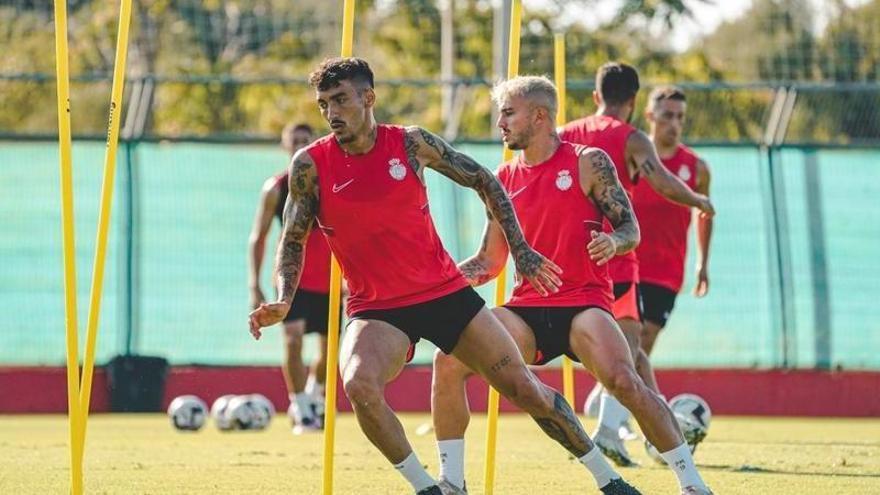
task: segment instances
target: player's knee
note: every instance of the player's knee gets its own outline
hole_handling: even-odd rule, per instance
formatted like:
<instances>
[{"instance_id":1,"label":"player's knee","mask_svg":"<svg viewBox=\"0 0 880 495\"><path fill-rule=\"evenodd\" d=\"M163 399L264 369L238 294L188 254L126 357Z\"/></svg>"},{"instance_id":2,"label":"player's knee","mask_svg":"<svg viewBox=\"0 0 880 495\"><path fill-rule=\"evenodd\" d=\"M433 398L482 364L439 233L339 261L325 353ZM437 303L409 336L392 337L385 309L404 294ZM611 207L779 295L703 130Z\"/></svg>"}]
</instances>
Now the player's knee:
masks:
<instances>
[{"instance_id":1,"label":"player's knee","mask_svg":"<svg viewBox=\"0 0 880 495\"><path fill-rule=\"evenodd\" d=\"M620 400L624 400L630 397L634 397L639 391L641 382L634 369L629 366L623 365L618 365L607 378L605 385L609 392Z\"/></svg>"},{"instance_id":2,"label":"player's knee","mask_svg":"<svg viewBox=\"0 0 880 495\"><path fill-rule=\"evenodd\" d=\"M438 349L434 352L433 363L434 382L439 382L459 378L463 378L469 373L469 369L454 356L444 353Z\"/></svg>"},{"instance_id":3,"label":"player's knee","mask_svg":"<svg viewBox=\"0 0 880 495\"><path fill-rule=\"evenodd\" d=\"M531 375L526 375L517 378L507 389L506 397L518 407L533 415L537 414L543 416L549 414L553 408L553 401L549 394L546 393L545 388L538 379Z\"/></svg>"},{"instance_id":4,"label":"player's knee","mask_svg":"<svg viewBox=\"0 0 880 495\"><path fill-rule=\"evenodd\" d=\"M356 407L366 407L373 404L377 404L381 401L383 393L381 388L376 381L356 374L352 374L344 377L343 382L343 389L350 402Z\"/></svg>"}]
</instances>

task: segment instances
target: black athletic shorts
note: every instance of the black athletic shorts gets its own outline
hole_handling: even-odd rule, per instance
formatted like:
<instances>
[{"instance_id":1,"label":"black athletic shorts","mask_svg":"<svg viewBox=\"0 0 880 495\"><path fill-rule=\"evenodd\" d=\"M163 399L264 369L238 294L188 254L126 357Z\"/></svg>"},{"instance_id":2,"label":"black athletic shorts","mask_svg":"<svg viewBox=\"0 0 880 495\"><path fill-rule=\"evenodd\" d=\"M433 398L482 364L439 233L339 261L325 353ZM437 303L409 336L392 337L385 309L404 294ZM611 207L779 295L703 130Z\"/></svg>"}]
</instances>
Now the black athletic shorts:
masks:
<instances>
[{"instance_id":1,"label":"black athletic shorts","mask_svg":"<svg viewBox=\"0 0 880 495\"><path fill-rule=\"evenodd\" d=\"M296 291L290 310L284 320L286 323L302 319L305 320L306 329L304 333L316 333L327 336L329 299L329 294L308 291L300 289Z\"/></svg>"},{"instance_id":2,"label":"black athletic shorts","mask_svg":"<svg viewBox=\"0 0 880 495\"><path fill-rule=\"evenodd\" d=\"M423 337L449 355L455 347L461 334L470 322L485 305L485 301L469 286L452 293L429 301L399 308L360 311L352 315L350 319L378 320L389 324L404 332L414 346Z\"/></svg>"},{"instance_id":3,"label":"black athletic shorts","mask_svg":"<svg viewBox=\"0 0 880 495\"><path fill-rule=\"evenodd\" d=\"M663 328L666 324L676 301L677 293L665 287L645 283L640 284L642 299L644 307L644 320L653 322Z\"/></svg>"},{"instance_id":4,"label":"black athletic shorts","mask_svg":"<svg viewBox=\"0 0 880 495\"><path fill-rule=\"evenodd\" d=\"M533 365L543 365L564 354L573 360L579 362L578 357L571 352L569 338L572 322L575 316L590 308L594 307L605 310L596 306L560 307L526 307L504 306L505 308L518 315L531 329L535 337L536 345L536 353Z\"/></svg>"}]
</instances>

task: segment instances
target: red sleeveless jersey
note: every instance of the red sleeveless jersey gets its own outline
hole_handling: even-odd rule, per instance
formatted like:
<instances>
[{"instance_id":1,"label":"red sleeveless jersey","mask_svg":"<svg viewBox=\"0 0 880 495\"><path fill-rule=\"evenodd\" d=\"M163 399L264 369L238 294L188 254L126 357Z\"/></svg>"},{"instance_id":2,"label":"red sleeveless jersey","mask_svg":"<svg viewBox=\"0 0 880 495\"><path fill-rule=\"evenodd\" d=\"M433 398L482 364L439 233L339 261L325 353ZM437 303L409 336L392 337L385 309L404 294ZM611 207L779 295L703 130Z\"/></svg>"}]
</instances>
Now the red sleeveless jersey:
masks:
<instances>
[{"instance_id":1,"label":"red sleeveless jersey","mask_svg":"<svg viewBox=\"0 0 880 495\"><path fill-rule=\"evenodd\" d=\"M517 274L517 282L508 306L568 307L577 306L598 306L610 312L613 296L607 266L597 266L589 257L587 246L591 239L591 230L601 230L603 214L581 189L579 180L578 153L581 147L564 141L551 158L540 164L529 166L522 162L521 155L499 167L498 178L510 196L527 242L535 249L562 268L560 292L543 297Z\"/></svg>"},{"instance_id":2,"label":"red sleeveless jersey","mask_svg":"<svg viewBox=\"0 0 880 495\"><path fill-rule=\"evenodd\" d=\"M329 293L330 261L330 250L325 238L319 231L316 225L313 229L308 238L305 249L304 266L299 285L301 289L312 292L323 293ZM275 188L279 191L279 200L274 214L283 225L283 215L284 207L288 194L288 186L289 171L276 176Z\"/></svg>"},{"instance_id":3,"label":"red sleeveless jersey","mask_svg":"<svg viewBox=\"0 0 880 495\"><path fill-rule=\"evenodd\" d=\"M350 315L365 310L398 308L432 300L466 287L468 283L442 245L430 215L426 187L409 166L404 143L404 128L396 126L378 125L375 146L363 155L348 155L331 135L325 136L306 148L316 166L319 185L319 202L318 223L343 270L350 292L346 309Z\"/></svg>"},{"instance_id":4,"label":"red sleeveless jersey","mask_svg":"<svg viewBox=\"0 0 880 495\"><path fill-rule=\"evenodd\" d=\"M687 243L688 230L691 220L691 209L671 202L661 196L646 184L639 184L635 189L633 205L641 227L641 242L637 249L637 253L640 264L640 281L665 287L676 292L680 290L683 282ZM663 165L673 174L677 176L692 189L696 187L698 157L690 148L680 144L673 156L662 159Z\"/></svg>"},{"instance_id":5,"label":"red sleeveless jersey","mask_svg":"<svg viewBox=\"0 0 880 495\"><path fill-rule=\"evenodd\" d=\"M627 123L610 116L598 115L592 115L570 122L563 127L559 135L562 140L582 145L599 148L606 152L614 163L620 183L631 198L636 181L630 176L626 159L626 144L629 137L636 129ZM634 250L624 255L614 257L609 263L609 271L612 281L616 283L639 282L639 264ZM609 223L605 221L605 231L609 233L612 229Z\"/></svg>"}]
</instances>

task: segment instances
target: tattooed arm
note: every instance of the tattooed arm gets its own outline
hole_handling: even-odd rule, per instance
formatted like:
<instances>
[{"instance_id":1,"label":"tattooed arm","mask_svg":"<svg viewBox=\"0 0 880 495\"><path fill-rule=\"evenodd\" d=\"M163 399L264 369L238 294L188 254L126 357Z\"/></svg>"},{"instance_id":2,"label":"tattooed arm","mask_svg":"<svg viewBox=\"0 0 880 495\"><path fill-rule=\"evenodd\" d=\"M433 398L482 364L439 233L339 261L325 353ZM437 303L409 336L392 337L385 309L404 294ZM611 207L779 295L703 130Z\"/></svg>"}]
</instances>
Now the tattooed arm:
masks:
<instances>
[{"instance_id":1,"label":"tattooed arm","mask_svg":"<svg viewBox=\"0 0 880 495\"><path fill-rule=\"evenodd\" d=\"M263 303L250 314L249 320L251 332L255 338L260 339L261 328L280 322L288 312L298 285L303 266L305 245L318 211L318 178L313 161L306 151L298 151L291 161L289 179L289 195L285 204L284 217L284 224L276 255L278 299L276 303Z\"/></svg>"},{"instance_id":2,"label":"tattooed arm","mask_svg":"<svg viewBox=\"0 0 880 495\"><path fill-rule=\"evenodd\" d=\"M514 260L518 272L534 286L537 291L543 295L557 291L561 282L557 275L562 272L560 268L532 249L525 240L510 200L496 177L487 169L468 156L457 151L442 139L418 127L413 126L406 129L406 148L410 165L416 173L421 175L423 167L431 168L444 175L461 185L475 190L486 205L490 221L496 222L502 231Z\"/></svg>"},{"instance_id":3,"label":"tattooed arm","mask_svg":"<svg viewBox=\"0 0 880 495\"><path fill-rule=\"evenodd\" d=\"M489 218L484 228L482 244L478 252L458 265L459 269L472 286L477 286L487 283L496 277L504 267L508 254L508 249L504 234L499 224Z\"/></svg>"},{"instance_id":4,"label":"tattooed arm","mask_svg":"<svg viewBox=\"0 0 880 495\"><path fill-rule=\"evenodd\" d=\"M597 148L587 148L580 152L579 161L580 182L582 190L599 208L615 229L612 233L592 231L592 239L587 248L592 259L599 265L603 265L616 255L625 254L636 247L640 239L639 227L632 210L632 206L617 176L616 169L609 156L603 151Z\"/></svg>"},{"instance_id":5,"label":"tattooed arm","mask_svg":"<svg viewBox=\"0 0 880 495\"><path fill-rule=\"evenodd\" d=\"M693 191L682 181L663 165L654 145L646 134L641 131L636 131L630 134L626 144L626 155L630 166L642 177L662 196L671 201L687 206L696 207L706 214L710 215L714 214L714 209L708 197Z\"/></svg>"}]
</instances>

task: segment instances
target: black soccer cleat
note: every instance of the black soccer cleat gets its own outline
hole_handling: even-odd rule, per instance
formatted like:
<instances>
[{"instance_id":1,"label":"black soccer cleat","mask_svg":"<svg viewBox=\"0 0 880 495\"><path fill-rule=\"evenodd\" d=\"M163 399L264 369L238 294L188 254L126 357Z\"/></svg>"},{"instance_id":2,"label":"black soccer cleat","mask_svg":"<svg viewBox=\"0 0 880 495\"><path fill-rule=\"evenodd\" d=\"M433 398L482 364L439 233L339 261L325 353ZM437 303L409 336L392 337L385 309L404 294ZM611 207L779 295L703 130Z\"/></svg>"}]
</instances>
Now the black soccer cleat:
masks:
<instances>
[{"instance_id":1,"label":"black soccer cleat","mask_svg":"<svg viewBox=\"0 0 880 495\"><path fill-rule=\"evenodd\" d=\"M616 478L599 490L605 495L641 495L641 493L634 487L629 484L621 478Z\"/></svg>"},{"instance_id":2,"label":"black soccer cleat","mask_svg":"<svg viewBox=\"0 0 880 495\"><path fill-rule=\"evenodd\" d=\"M421 490L415 495L443 495L442 491L438 485L433 485L429 487Z\"/></svg>"}]
</instances>

